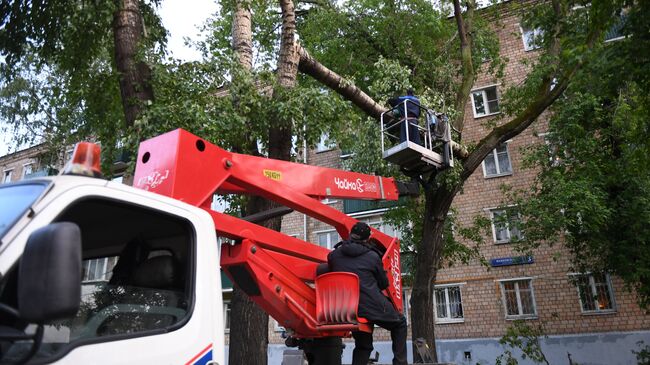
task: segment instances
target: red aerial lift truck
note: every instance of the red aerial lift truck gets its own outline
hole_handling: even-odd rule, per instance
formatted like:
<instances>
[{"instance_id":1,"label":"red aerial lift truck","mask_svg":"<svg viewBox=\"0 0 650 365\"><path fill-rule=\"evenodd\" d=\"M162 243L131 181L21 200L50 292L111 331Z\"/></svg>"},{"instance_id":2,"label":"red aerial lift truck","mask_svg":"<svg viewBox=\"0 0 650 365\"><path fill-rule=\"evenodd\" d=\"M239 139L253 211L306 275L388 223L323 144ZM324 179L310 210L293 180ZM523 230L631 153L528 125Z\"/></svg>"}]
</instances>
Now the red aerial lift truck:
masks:
<instances>
[{"instance_id":1,"label":"red aerial lift truck","mask_svg":"<svg viewBox=\"0 0 650 365\"><path fill-rule=\"evenodd\" d=\"M133 187L100 179L99 147L83 142L76 147L73 158L61 175L0 186L0 363L83 363L108 364L141 362L199 364L225 364L224 318L219 267L256 303L287 329L288 344L303 346L311 355L311 364L340 365L340 349L332 355L322 344L349 335L352 330L371 331L370 325L356 315L358 300L358 278L346 273L333 273L317 276L317 267L327 262L328 249L254 224L278 212L266 212L242 219L210 209L215 194L256 194L333 226L344 239L357 220L321 202L325 198L397 200L401 194L409 194L409 189L393 179L228 152L190 133L179 129L142 142L138 152ZM371 239L384 254L382 260L390 282L386 294L398 311L402 311L400 241L372 228ZM233 243L220 245L217 236L231 239Z\"/></svg>"}]
</instances>

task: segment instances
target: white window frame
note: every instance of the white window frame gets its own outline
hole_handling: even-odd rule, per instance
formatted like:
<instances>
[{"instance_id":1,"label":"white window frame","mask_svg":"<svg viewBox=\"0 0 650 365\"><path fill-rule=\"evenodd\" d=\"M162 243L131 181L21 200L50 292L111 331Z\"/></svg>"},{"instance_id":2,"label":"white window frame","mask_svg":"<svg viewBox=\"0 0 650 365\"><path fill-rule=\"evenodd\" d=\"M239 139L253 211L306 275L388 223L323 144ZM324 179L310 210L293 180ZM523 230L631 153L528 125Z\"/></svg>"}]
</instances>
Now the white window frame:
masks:
<instances>
[{"instance_id":1,"label":"white window frame","mask_svg":"<svg viewBox=\"0 0 650 365\"><path fill-rule=\"evenodd\" d=\"M491 154L498 172L495 174L488 174L486 170L485 163L485 159L490 158L489 154L482 162L482 166L484 178L491 178L505 176L509 176L513 174L512 160L510 156L508 146L510 141L506 141L496 148L492 150ZM506 153L510 167L510 171L502 172L502 168L499 163L497 148L502 145L504 145L506 149Z\"/></svg>"},{"instance_id":2,"label":"white window frame","mask_svg":"<svg viewBox=\"0 0 650 365\"><path fill-rule=\"evenodd\" d=\"M329 230L324 230L316 231L314 232L316 236L316 245L320 246L320 240L319 235L323 234L327 234L328 240L327 244L329 245L325 248L332 249L335 244L339 242L332 242L331 236L330 234L335 232L338 236L338 232L334 229L327 229Z\"/></svg>"},{"instance_id":3,"label":"white window frame","mask_svg":"<svg viewBox=\"0 0 650 365\"><path fill-rule=\"evenodd\" d=\"M613 42L625 39L628 37L625 35L619 35L619 36L607 39L607 38L604 39L604 43ZM624 12L620 14L618 18L617 23L612 25L618 25L620 21L621 22L627 21L627 15L624 10ZM605 38L611 29L610 27L605 33Z\"/></svg>"},{"instance_id":4,"label":"white window frame","mask_svg":"<svg viewBox=\"0 0 650 365\"><path fill-rule=\"evenodd\" d=\"M230 317L231 309L231 301L229 300L223 300L223 320L224 330L225 334L230 332L230 327L228 324L228 318Z\"/></svg>"},{"instance_id":5,"label":"white window frame","mask_svg":"<svg viewBox=\"0 0 650 365\"><path fill-rule=\"evenodd\" d=\"M332 150L336 147L336 143L330 141L330 143L327 143L329 138L329 133L322 133L319 140L316 145L315 149L317 153L324 152Z\"/></svg>"},{"instance_id":6,"label":"white window frame","mask_svg":"<svg viewBox=\"0 0 650 365\"><path fill-rule=\"evenodd\" d=\"M573 273L569 275L575 276L576 279L581 276L587 276L589 280L589 288L591 289L591 293L594 297L595 307L597 309L591 310L585 310L584 305L580 291L580 287L576 281L576 288L580 305L581 313L587 315L609 314L617 312L617 306L614 293L613 286L611 282L611 278L609 274L605 273L605 283L611 299L612 308L604 309L599 309L598 297L595 283L595 279L593 273L587 272L589 273Z\"/></svg>"},{"instance_id":7,"label":"white window frame","mask_svg":"<svg viewBox=\"0 0 650 365\"><path fill-rule=\"evenodd\" d=\"M3 170L3 179L2 183L9 183L12 181L13 173L14 169L13 168L9 169Z\"/></svg>"},{"instance_id":8,"label":"white window frame","mask_svg":"<svg viewBox=\"0 0 650 365\"><path fill-rule=\"evenodd\" d=\"M558 146L552 146L548 138L548 137L552 133L548 132L538 133L538 137L543 138L545 144L549 152L549 161L552 167L553 166L557 166L561 163L561 159L558 156Z\"/></svg>"},{"instance_id":9,"label":"white window frame","mask_svg":"<svg viewBox=\"0 0 650 365\"><path fill-rule=\"evenodd\" d=\"M503 212L507 215L508 208L511 208L515 206L511 206L503 208L491 208L487 209L490 215L491 226L492 230L492 237L495 244L506 244L512 242L512 235L510 227L510 221L508 218L505 222L507 235L507 240L497 240L496 232L495 219L495 212ZM517 239L522 239L524 236L523 231L522 233L520 229L519 233L520 237ZM518 215L520 220L522 218Z\"/></svg>"},{"instance_id":10,"label":"white window frame","mask_svg":"<svg viewBox=\"0 0 650 365\"><path fill-rule=\"evenodd\" d=\"M541 45L534 43L527 43L527 34L532 34L532 40L537 39L543 35L543 30L540 28L526 29L520 24L519 26L521 34L523 44L525 52L533 51L541 48Z\"/></svg>"},{"instance_id":11,"label":"white window frame","mask_svg":"<svg viewBox=\"0 0 650 365\"><path fill-rule=\"evenodd\" d=\"M503 279L498 281L500 285L502 299L504 312L506 320L531 319L536 319L538 318L535 294L533 282L533 277L520 277L522 278ZM532 314L521 314L523 308L521 298L521 294L519 288L519 281L530 281L530 288L533 312ZM517 309L520 314L516 315L509 315L508 312L504 283L508 282L515 282L515 290L517 302Z\"/></svg>"},{"instance_id":12,"label":"white window frame","mask_svg":"<svg viewBox=\"0 0 650 365\"><path fill-rule=\"evenodd\" d=\"M34 168L35 164L34 162L31 162L23 164L22 169L22 175L21 179L25 179L26 177L27 176L34 173ZM27 173L28 169L29 167L29 173Z\"/></svg>"},{"instance_id":13,"label":"white window frame","mask_svg":"<svg viewBox=\"0 0 650 365\"><path fill-rule=\"evenodd\" d=\"M489 103L488 102L486 90L494 88L497 96L497 105L499 105L499 101L498 84L492 84L494 85L489 85L474 89L470 91L470 93L472 104L472 110L474 118L481 118L498 114L500 113L500 110L495 112L490 111ZM476 93L481 91L484 102L485 110L488 112L481 114L476 114L476 106L474 98L474 93Z\"/></svg>"},{"instance_id":14,"label":"white window frame","mask_svg":"<svg viewBox=\"0 0 650 365\"><path fill-rule=\"evenodd\" d=\"M394 232L394 237L400 239L402 238L402 234L400 230L390 225L383 220L383 215L376 215L376 213L370 214L366 214L369 212L361 212L364 214L354 217L358 220L367 224L373 228L377 229L381 232L392 236ZM389 226L392 231L393 232L387 233L387 229ZM386 209L382 209L382 213L388 210Z\"/></svg>"},{"instance_id":15,"label":"white window frame","mask_svg":"<svg viewBox=\"0 0 650 365\"><path fill-rule=\"evenodd\" d=\"M403 313L407 323L408 325L410 322L409 316L410 312L410 305L411 289L406 287L402 287L402 295ZM402 274L403 278L404 274Z\"/></svg>"},{"instance_id":16,"label":"white window frame","mask_svg":"<svg viewBox=\"0 0 650 365\"><path fill-rule=\"evenodd\" d=\"M328 197L326 198L321 200L322 205L323 204L330 205L338 202L340 200L334 199Z\"/></svg>"},{"instance_id":17,"label":"white window frame","mask_svg":"<svg viewBox=\"0 0 650 365\"><path fill-rule=\"evenodd\" d=\"M74 149L68 149L64 152L63 161L64 159L63 164L65 165L72 160L73 155L74 153Z\"/></svg>"},{"instance_id":18,"label":"white window frame","mask_svg":"<svg viewBox=\"0 0 650 365\"><path fill-rule=\"evenodd\" d=\"M83 273L83 277L89 278L91 271L91 266L92 262L95 262L95 265L101 265L101 270L100 268L101 275L90 279L84 280L83 284L95 283L100 282L105 282L109 281L112 274L113 267L114 267L118 260L118 256L109 256L86 260L88 263ZM95 266L95 273L97 270L97 266Z\"/></svg>"},{"instance_id":19,"label":"white window frame","mask_svg":"<svg viewBox=\"0 0 650 365\"><path fill-rule=\"evenodd\" d=\"M462 288L466 283L450 283L448 284L434 285L434 292L433 296L434 306L435 323L438 324L459 323L463 323L465 320L464 316L465 312L465 309L463 305L463 301ZM437 308L437 297L435 291L441 289L445 291L445 302L447 310L448 316L451 312L449 297L449 293L448 289L453 287L457 287L459 291L461 308L463 317L459 318L453 318L449 317L441 318L438 317Z\"/></svg>"},{"instance_id":20,"label":"white window frame","mask_svg":"<svg viewBox=\"0 0 650 365\"><path fill-rule=\"evenodd\" d=\"M273 322L273 328L274 332L281 332L286 331L285 327L281 325L280 324L277 320L271 317Z\"/></svg>"}]
</instances>

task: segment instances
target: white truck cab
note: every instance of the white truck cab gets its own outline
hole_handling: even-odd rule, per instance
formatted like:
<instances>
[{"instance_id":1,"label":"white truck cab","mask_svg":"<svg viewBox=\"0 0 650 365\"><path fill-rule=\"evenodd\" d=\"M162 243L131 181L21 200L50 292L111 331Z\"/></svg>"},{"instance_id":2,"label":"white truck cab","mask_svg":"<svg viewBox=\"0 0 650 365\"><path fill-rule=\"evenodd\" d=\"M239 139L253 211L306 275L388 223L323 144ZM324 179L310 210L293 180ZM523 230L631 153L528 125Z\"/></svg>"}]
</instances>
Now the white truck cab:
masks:
<instances>
[{"instance_id":1,"label":"white truck cab","mask_svg":"<svg viewBox=\"0 0 650 365\"><path fill-rule=\"evenodd\" d=\"M205 211L177 200L105 180L80 176L59 176L0 185L0 363L123 364L139 363L160 364L224 364L224 336L219 250L213 220Z\"/></svg>"}]
</instances>

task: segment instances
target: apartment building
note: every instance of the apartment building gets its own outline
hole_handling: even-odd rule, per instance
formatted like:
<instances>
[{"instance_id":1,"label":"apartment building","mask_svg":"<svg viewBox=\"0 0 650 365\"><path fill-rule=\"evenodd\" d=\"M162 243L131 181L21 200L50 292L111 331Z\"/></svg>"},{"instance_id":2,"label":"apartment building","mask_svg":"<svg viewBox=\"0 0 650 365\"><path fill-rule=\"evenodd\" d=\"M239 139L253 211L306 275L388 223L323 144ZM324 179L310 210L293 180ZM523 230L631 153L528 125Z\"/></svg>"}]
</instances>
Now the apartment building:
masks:
<instances>
[{"instance_id":1,"label":"apartment building","mask_svg":"<svg viewBox=\"0 0 650 365\"><path fill-rule=\"evenodd\" d=\"M492 220L492 233L481 248L481 254L490 263L488 268L478 261L442 269L432 286L435 306L435 324L439 361L460 364L494 364L497 357L507 349L497 342L518 319L531 327L542 327L547 336L539 339L550 364L635 364L640 341L650 345L650 316L638 307L634 293L627 291L619 278L608 275L570 272L570 254L561 250L561 245L539 248L526 257L515 251L509 241L523 234L507 221L513 219L503 207L505 200L500 187L505 184L519 189L532 184L536 171L522 169L522 147L543 143L548 115L544 115L527 130L495 149L467 181L463 192L456 197L453 204L459 223L467 225L478 215ZM522 61L534 59L539 54L534 40L539 30L524 28L520 22L520 12L507 4L499 5L500 17L496 31L499 38L501 55L508 59L505 69L505 80L496 80L486 73L478 76L467 105L463 142L470 143L479 140L488 133L485 122L499 114L499 97L505 86L518 84L527 77L527 68ZM293 212L283 220L283 231L328 248L341 239L332 227ZM382 215L389 208L374 203L346 200L327 200L324 202L389 234L397 234L396 230L383 222ZM324 140L313 150L307 152L306 164L341 168L342 152ZM380 353L380 362L389 363L392 357L388 332L378 328L375 334L375 347ZM269 327L271 343L281 344L278 325ZM620 40L618 25L607 34L606 41ZM351 353L354 344L348 341L343 362ZM408 308L408 287L405 294L405 308ZM520 364L534 364L529 360L520 359Z\"/></svg>"},{"instance_id":2,"label":"apartment building","mask_svg":"<svg viewBox=\"0 0 650 365\"><path fill-rule=\"evenodd\" d=\"M0 183L7 183L35 177L51 175L56 171L56 167L60 164L59 159L51 155L44 145L40 144L35 146L14 152L4 156L0 156L0 170L2 173L2 179Z\"/></svg>"}]
</instances>

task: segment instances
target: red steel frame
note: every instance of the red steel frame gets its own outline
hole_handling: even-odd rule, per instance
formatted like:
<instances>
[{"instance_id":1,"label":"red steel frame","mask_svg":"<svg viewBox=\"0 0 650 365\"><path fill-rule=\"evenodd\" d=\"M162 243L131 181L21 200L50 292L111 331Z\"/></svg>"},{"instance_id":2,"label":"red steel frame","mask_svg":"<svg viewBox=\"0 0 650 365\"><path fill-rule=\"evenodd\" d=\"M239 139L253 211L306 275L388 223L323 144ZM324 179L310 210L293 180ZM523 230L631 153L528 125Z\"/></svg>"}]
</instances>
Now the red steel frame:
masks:
<instances>
[{"instance_id":1,"label":"red steel frame","mask_svg":"<svg viewBox=\"0 0 650 365\"><path fill-rule=\"evenodd\" d=\"M329 336L347 336L347 331L321 331L316 327L315 314L316 295L313 286L317 265L327 261L327 249L235 217L214 211L210 207L214 194L250 194L264 197L308 215L334 227L343 238L347 239L351 228L357 220L321 202L325 197L379 200L397 200L399 195L395 180L388 178L228 152L182 129L178 129L140 143L134 179L134 186L174 198L206 210L214 220L217 234L236 240L237 244L221 246L221 266L234 283L249 293L251 298L282 325L293 331L294 337L315 338ZM382 260L389 277L388 295L397 309L402 313L400 255L399 240L372 228L371 238L386 251Z\"/></svg>"}]
</instances>

